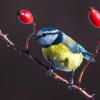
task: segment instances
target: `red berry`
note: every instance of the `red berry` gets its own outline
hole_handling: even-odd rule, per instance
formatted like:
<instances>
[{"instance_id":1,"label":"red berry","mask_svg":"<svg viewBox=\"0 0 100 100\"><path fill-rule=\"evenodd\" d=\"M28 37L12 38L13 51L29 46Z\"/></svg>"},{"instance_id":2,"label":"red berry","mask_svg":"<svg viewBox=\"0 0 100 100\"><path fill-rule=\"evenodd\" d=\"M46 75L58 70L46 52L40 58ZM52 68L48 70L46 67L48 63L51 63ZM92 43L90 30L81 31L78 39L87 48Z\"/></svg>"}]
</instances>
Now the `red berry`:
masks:
<instances>
[{"instance_id":1,"label":"red berry","mask_svg":"<svg viewBox=\"0 0 100 100\"><path fill-rule=\"evenodd\" d=\"M89 20L94 27L99 28L100 28L100 12L94 8L92 7L91 6L88 12L88 16Z\"/></svg>"},{"instance_id":2,"label":"red berry","mask_svg":"<svg viewBox=\"0 0 100 100\"><path fill-rule=\"evenodd\" d=\"M21 22L25 24L30 24L34 23L34 18L32 14L29 10L23 9L22 11L21 9L18 13L18 17Z\"/></svg>"}]
</instances>

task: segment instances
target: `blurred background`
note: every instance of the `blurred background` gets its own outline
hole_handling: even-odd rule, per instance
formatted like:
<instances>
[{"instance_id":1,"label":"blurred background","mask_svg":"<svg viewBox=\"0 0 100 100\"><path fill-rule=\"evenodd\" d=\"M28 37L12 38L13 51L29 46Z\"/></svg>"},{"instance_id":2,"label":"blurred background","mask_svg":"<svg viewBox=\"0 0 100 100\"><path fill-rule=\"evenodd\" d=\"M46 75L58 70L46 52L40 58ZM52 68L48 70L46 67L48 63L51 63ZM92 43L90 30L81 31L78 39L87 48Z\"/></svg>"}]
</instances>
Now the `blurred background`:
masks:
<instances>
[{"instance_id":1,"label":"blurred background","mask_svg":"<svg viewBox=\"0 0 100 100\"><path fill-rule=\"evenodd\" d=\"M100 10L100 1L98 0L19 0L21 1L15 0L0 0L0 29L1 29L3 33L7 33L9 38L14 42L23 47L24 47L25 41L28 35L32 33L32 25L25 25L21 23L20 22L17 17L16 12L17 12L22 9L27 9L31 11L35 17L36 18L37 28L38 29L48 26L56 27L64 32L82 45L89 51L93 53L95 51L96 47L97 40L100 39L100 29L97 29L92 26L88 19L88 9L92 6ZM67 86L66 85L47 76L47 74L43 68L38 64L29 60L28 58L22 55L22 56L11 48L7 48L6 44L0 38L0 100L87 100L83 96L76 92L70 91L67 90ZM85 73L85 75L82 82L82 87L87 89L91 94L94 93L96 94L95 98L97 99L95 100L100 100L99 94L100 90L100 59L100 55L99 54L96 58L96 62L89 65ZM42 61L49 66L49 65L42 56L41 49L40 45L35 41L31 41L30 44L30 48L29 48L31 53ZM69 79L69 76L72 74L58 71L56 72L58 73L67 79ZM82 67L80 67L75 74L75 77L76 81L80 71ZM85 61L82 66L86 63Z\"/></svg>"}]
</instances>

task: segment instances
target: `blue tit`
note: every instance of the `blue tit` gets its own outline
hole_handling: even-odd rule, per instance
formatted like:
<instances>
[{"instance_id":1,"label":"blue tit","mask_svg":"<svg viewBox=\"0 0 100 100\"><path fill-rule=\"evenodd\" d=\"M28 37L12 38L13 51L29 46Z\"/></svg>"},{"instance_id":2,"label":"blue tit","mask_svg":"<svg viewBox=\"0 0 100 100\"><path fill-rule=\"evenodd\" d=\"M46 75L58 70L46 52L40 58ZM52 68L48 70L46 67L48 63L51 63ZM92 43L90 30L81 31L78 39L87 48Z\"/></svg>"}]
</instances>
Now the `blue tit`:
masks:
<instances>
[{"instance_id":1,"label":"blue tit","mask_svg":"<svg viewBox=\"0 0 100 100\"><path fill-rule=\"evenodd\" d=\"M88 61L91 59L92 55L91 53L90 53L79 44L70 37L63 32L58 29L56 29L51 27L48 27L40 29L36 35L35 36L35 37L39 43L42 47L42 51L43 55L47 61L51 63L52 65L52 66L49 71L50 72L52 72L53 69L58 70L69 72L73 72L72 73L71 83L73 84L73 78L75 70L82 64L83 60L84 59ZM94 62L95 60L93 59L90 61Z\"/></svg>"}]
</instances>

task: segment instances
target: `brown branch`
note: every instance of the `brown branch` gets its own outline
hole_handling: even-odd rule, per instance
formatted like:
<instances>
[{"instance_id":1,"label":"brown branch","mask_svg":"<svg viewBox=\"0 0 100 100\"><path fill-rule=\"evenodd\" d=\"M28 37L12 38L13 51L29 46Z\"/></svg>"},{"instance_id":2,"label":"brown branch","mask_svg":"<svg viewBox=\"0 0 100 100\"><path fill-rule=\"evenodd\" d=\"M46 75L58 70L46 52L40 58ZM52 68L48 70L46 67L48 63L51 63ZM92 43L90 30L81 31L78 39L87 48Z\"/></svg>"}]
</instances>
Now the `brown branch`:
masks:
<instances>
[{"instance_id":1,"label":"brown branch","mask_svg":"<svg viewBox=\"0 0 100 100\"><path fill-rule=\"evenodd\" d=\"M2 34L1 30L0 32L0 36L5 42L11 46L16 50L17 50L22 53L28 56L28 58L32 60L32 61L36 61L38 63L42 66L43 66L43 68L47 71L49 70L49 66L48 68L44 63L40 62L42 61L36 58L31 56L31 55L26 49L20 48L20 47L16 45L11 41L10 40L7 36L8 35ZM79 92L80 93L88 99L94 100L94 94L92 94L92 95L88 93L83 89L79 86L75 85L72 85L72 89ZM67 80L56 73L54 72L52 72L51 75L54 79L61 81L67 85L70 83L67 81Z\"/></svg>"},{"instance_id":2,"label":"brown branch","mask_svg":"<svg viewBox=\"0 0 100 100\"><path fill-rule=\"evenodd\" d=\"M28 49L29 47L29 42L35 33L36 29L36 23L33 23L33 33L30 34L26 40L25 44L25 48Z\"/></svg>"},{"instance_id":3,"label":"brown branch","mask_svg":"<svg viewBox=\"0 0 100 100\"><path fill-rule=\"evenodd\" d=\"M80 93L89 100L95 100L94 97L95 94L92 94L92 95L87 92L79 86L78 85L74 85L73 83L72 88L72 89ZM55 79L63 82L67 85L70 83L64 78L60 76L54 72L53 72L51 76Z\"/></svg>"},{"instance_id":4,"label":"brown branch","mask_svg":"<svg viewBox=\"0 0 100 100\"><path fill-rule=\"evenodd\" d=\"M96 50L93 54L91 58L83 67L80 73L78 80L78 84L80 85L84 74L88 66L91 62L92 59L96 57L99 53L100 45L100 40L98 40L98 44L97 45Z\"/></svg>"}]
</instances>

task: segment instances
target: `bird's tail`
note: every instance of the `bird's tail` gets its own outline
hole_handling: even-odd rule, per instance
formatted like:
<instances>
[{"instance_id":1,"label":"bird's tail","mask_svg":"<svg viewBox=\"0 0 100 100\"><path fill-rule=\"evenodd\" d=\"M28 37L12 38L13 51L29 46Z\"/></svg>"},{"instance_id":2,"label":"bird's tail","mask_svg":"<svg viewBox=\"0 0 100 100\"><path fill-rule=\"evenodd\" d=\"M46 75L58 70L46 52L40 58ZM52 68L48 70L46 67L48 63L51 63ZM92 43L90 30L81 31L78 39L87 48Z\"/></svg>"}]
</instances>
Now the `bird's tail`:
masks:
<instances>
[{"instance_id":1,"label":"bird's tail","mask_svg":"<svg viewBox=\"0 0 100 100\"><path fill-rule=\"evenodd\" d=\"M95 62L95 59L91 57L94 56L91 53L88 53L88 52L83 52L82 54L83 54L83 58L88 61L91 59L91 62ZM92 58L92 59L91 58Z\"/></svg>"}]
</instances>

